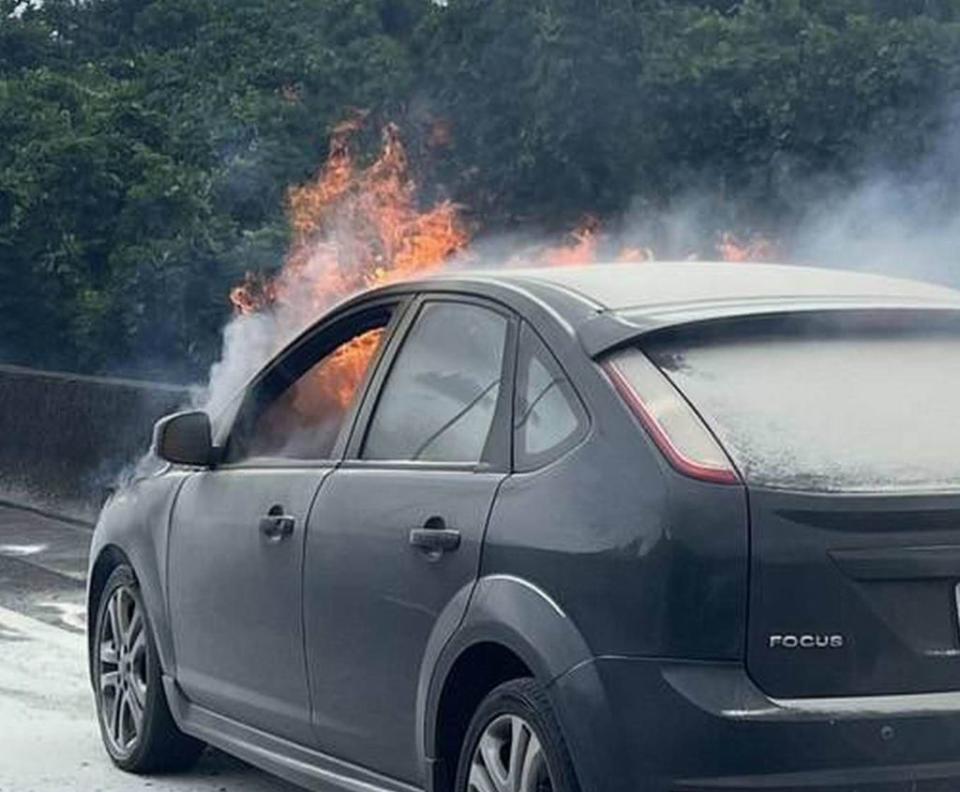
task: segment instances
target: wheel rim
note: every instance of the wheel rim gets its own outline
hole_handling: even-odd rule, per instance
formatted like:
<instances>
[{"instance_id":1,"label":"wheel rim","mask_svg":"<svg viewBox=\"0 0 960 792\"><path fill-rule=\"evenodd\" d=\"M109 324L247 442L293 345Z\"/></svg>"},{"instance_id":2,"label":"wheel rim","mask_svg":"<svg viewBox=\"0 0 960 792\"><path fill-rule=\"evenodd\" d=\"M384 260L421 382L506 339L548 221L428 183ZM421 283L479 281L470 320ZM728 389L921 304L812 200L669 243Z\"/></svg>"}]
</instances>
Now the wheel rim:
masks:
<instances>
[{"instance_id":1,"label":"wheel rim","mask_svg":"<svg viewBox=\"0 0 960 792\"><path fill-rule=\"evenodd\" d=\"M143 729L143 719L147 693L147 650L145 625L141 606L129 587L121 586L113 591L107 604L98 637L98 699L100 715L106 737L113 752L121 756L129 755L136 746Z\"/></svg>"},{"instance_id":2,"label":"wheel rim","mask_svg":"<svg viewBox=\"0 0 960 792\"><path fill-rule=\"evenodd\" d=\"M514 715L503 715L492 720L482 733L473 756L468 781L468 792L552 792L553 786L542 744L533 728L523 719Z\"/></svg>"}]
</instances>

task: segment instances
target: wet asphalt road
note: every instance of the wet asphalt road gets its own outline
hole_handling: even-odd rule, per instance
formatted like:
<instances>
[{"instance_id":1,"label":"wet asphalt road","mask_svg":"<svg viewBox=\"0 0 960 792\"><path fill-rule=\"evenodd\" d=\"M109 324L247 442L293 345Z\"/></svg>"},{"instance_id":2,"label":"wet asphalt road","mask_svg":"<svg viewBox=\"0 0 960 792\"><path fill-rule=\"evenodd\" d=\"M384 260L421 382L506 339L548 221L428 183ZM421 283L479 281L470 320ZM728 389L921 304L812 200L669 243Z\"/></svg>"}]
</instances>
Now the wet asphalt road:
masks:
<instances>
[{"instance_id":1,"label":"wet asphalt road","mask_svg":"<svg viewBox=\"0 0 960 792\"><path fill-rule=\"evenodd\" d=\"M0 505L0 792L112 792L146 790L153 792L291 792L295 788L221 753L208 750L195 770L185 775L144 778L128 775L114 768L101 747L85 665L84 586L90 528L7 505Z\"/></svg>"}]
</instances>

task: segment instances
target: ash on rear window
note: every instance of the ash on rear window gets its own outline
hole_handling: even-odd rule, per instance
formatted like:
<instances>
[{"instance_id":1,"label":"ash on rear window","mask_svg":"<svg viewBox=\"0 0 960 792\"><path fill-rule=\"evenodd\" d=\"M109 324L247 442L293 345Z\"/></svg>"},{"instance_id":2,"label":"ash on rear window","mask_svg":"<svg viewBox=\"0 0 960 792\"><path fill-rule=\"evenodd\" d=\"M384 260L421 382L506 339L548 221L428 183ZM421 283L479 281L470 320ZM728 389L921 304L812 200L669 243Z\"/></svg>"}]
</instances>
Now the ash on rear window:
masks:
<instances>
[{"instance_id":1,"label":"ash on rear window","mask_svg":"<svg viewBox=\"0 0 960 792\"><path fill-rule=\"evenodd\" d=\"M696 407L736 463L748 483L787 489L858 492L960 490L960 330L943 322L921 328L901 321L863 323L851 320L805 321L795 318L787 322L744 320L721 329L701 329L644 344L644 350Z\"/></svg>"}]
</instances>

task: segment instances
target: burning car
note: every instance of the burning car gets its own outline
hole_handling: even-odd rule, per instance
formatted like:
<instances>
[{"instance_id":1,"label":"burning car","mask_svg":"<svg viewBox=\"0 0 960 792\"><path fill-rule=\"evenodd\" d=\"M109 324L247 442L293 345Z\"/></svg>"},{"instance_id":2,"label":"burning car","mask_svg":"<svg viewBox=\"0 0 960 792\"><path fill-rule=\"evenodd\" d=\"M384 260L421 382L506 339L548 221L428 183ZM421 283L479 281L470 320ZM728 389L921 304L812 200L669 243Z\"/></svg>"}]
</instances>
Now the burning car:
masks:
<instances>
[{"instance_id":1,"label":"burning car","mask_svg":"<svg viewBox=\"0 0 960 792\"><path fill-rule=\"evenodd\" d=\"M321 789L456 792L617 792L726 789L948 789L960 782L960 625L956 602L960 575L960 423L960 293L941 287L860 274L753 264L643 264L444 274L378 288L342 303L277 355L221 413L179 412L156 425L153 451L169 464L116 494L103 510L94 536L88 600L90 666L104 744L116 765L137 772L186 767L207 742L305 786Z\"/></svg>"}]
</instances>

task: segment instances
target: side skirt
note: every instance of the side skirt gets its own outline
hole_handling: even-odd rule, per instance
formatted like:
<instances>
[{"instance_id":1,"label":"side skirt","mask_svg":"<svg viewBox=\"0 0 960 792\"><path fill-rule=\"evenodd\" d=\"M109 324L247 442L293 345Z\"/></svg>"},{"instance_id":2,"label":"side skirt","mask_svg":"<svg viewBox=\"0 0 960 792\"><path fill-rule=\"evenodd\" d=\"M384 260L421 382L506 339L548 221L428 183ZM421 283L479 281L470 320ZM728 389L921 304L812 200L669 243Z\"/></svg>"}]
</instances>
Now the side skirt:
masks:
<instances>
[{"instance_id":1,"label":"side skirt","mask_svg":"<svg viewBox=\"0 0 960 792\"><path fill-rule=\"evenodd\" d=\"M330 756L229 719L191 703L185 696L171 677L163 675L165 693L173 718L182 731L273 774L306 788L320 792L423 792L419 788Z\"/></svg>"}]
</instances>

